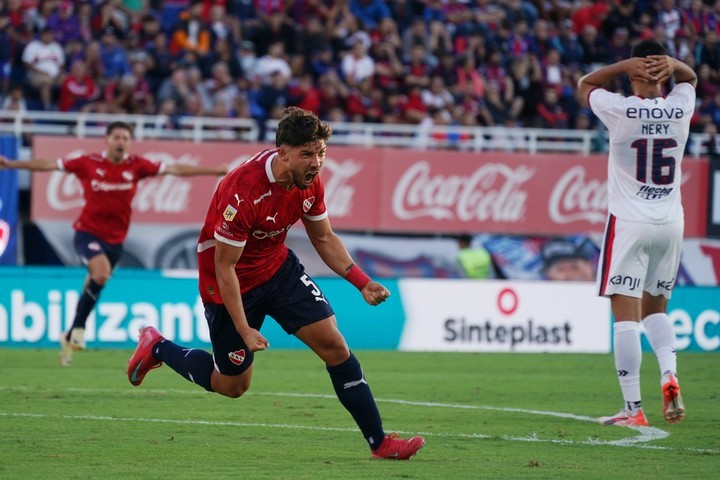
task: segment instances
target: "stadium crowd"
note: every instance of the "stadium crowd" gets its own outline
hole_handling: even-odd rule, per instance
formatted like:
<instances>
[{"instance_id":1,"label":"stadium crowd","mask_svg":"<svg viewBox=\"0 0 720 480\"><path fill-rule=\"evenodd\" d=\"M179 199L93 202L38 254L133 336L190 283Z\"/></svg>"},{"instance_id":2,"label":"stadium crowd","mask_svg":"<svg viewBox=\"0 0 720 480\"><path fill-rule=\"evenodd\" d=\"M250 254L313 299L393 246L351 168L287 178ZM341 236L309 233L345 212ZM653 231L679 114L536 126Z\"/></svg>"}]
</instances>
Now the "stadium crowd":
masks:
<instances>
[{"instance_id":1,"label":"stadium crowd","mask_svg":"<svg viewBox=\"0 0 720 480\"><path fill-rule=\"evenodd\" d=\"M628 57L633 41L651 38L662 42L672 54L698 71L698 106L692 126L694 132L710 131L720 120L720 0L199 0L117 0L95 1L47 0L0 0L0 91L2 108L167 115L167 129L179 128L177 120L184 116L253 118L262 123L269 118L277 119L285 106L298 105L330 121L587 129L597 126L597 119L580 104L575 87L577 79L592 68ZM629 82L623 80L615 87L629 94Z\"/></svg>"}]
</instances>

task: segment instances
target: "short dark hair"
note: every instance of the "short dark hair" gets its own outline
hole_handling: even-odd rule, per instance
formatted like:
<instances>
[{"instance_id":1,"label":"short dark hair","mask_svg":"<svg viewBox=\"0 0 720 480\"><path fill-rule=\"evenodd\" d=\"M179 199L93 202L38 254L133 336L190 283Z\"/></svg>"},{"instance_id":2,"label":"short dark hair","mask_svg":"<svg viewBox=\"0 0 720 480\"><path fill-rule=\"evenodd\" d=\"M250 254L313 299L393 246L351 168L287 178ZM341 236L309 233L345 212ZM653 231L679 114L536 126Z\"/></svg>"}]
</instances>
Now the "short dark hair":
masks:
<instances>
[{"instance_id":1,"label":"short dark hair","mask_svg":"<svg viewBox=\"0 0 720 480\"><path fill-rule=\"evenodd\" d=\"M645 40L636 44L632 49L631 53L631 57L646 57L650 55L668 55L667 48L660 43L656 41L652 40Z\"/></svg>"},{"instance_id":2,"label":"short dark hair","mask_svg":"<svg viewBox=\"0 0 720 480\"><path fill-rule=\"evenodd\" d=\"M106 131L106 136L109 136L116 129L123 129L129 132L131 138L133 137L134 131L132 125L126 122L118 121L113 121L107 126Z\"/></svg>"},{"instance_id":3,"label":"short dark hair","mask_svg":"<svg viewBox=\"0 0 720 480\"><path fill-rule=\"evenodd\" d=\"M279 147L285 145L292 147L296 147L321 140L327 141L330 137L332 133L332 129L327 123L322 121L312 112L296 107L287 107L284 111L281 119L278 124L275 139L276 146Z\"/></svg>"}]
</instances>

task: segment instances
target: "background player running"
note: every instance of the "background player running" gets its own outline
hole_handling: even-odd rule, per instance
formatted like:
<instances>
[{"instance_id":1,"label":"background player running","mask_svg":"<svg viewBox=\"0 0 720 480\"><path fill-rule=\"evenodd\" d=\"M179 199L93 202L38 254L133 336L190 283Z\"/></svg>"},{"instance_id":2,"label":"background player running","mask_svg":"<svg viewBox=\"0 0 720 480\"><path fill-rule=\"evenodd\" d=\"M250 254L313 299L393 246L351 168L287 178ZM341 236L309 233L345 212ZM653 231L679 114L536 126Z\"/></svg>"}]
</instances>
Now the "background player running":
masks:
<instances>
[{"instance_id":1,"label":"background player running","mask_svg":"<svg viewBox=\"0 0 720 480\"><path fill-rule=\"evenodd\" d=\"M60 365L71 366L73 350L82 350L86 346L84 335L87 319L121 256L131 217L131 203L137 191L138 182L146 177L169 174L182 176L203 175L225 175L227 167L207 167L177 164L167 165L129 153L133 130L130 124L117 121L109 124L106 129L106 150L101 153L86 154L75 158L61 158L57 160L36 159L22 162L11 161L0 155L0 168L26 169L32 171L44 171L61 170L75 175L82 184L84 204L79 216L73 225L75 231L74 248L87 267L88 273L77 307L73 323L69 330L61 335Z\"/></svg>"}]
</instances>

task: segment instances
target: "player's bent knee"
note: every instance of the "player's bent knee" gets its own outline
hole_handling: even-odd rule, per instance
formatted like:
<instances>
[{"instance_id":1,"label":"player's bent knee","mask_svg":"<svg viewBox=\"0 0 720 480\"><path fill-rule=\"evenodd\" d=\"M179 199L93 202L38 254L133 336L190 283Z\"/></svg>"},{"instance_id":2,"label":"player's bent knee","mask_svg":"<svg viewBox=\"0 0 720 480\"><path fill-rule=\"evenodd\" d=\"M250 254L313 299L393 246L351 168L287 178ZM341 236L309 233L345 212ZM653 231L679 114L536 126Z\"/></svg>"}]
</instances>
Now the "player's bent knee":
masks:
<instances>
[{"instance_id":1,"label":"player's bent knee","mask_svg":"<svg viewBox=\"0 0 720 480\"><path fill-rule=\"evenodd\" d=\"M211 381L213 391L229 398L239 398L250 388L250 381L245 379L241 380L233 377L222 376L218 378L214 376Z\"/></svg>"}]
</instances>

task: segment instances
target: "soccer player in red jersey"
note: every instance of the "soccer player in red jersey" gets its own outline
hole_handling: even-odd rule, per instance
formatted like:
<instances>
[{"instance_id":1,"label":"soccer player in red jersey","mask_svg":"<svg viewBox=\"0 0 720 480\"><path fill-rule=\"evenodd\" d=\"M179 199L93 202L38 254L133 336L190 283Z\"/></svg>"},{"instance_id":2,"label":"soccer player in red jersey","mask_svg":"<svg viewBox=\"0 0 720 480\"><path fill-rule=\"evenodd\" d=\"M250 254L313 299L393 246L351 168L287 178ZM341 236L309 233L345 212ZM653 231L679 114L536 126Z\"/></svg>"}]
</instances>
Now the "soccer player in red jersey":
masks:
<instances>
[{"instance_id":1,"label":"soccer player in red jersey","mask_svg":"<svg viewBox=\"0 0 720 480\"><path fill-rule=\"evenodd\" d=\"M333 310L323 293L285 243L287 232L298 220L302 221L310 240L324 262L358 289L367 303L374 306L384 302L391 293L382 285L373 281L355 264L341 240L332 230L325 205L323 184L319 174L325 158L326 142L331 134L331 128L310 112L291 106L277 125L276 148L262 151L229 173L220 183L212 199L198 245L199 287L209 328L213 354L197 349L186 349L167 340L154 327L141 328L138 346L128 365L128 378L134 386L140 385L148 371L166 363L179 374L209 391L233 398L242 396L250 387L255 352L269 348L268 341L259 331L268 314L289 334L294 335L307 345L324 361L339 400L355 419L375 458L409 459L425 444L421 436L401 440L395 433L385 434L376 404L359 362L350 350L337 325Z\"/></svg>"},{"instance_id":2,"label":"soccer player in red jersey","mask_svg":"<svg viewBox=\"0 0 720 480\"><path fill-rule=\"evenodd\" d=\"M64 366L71 366L73 350L81 350L85 348L84 332L87 319L121 256L131 217L131 202L136 193L138 182L146 177L169 174L182 176L203 175L223 175L228 172L226 167L207 167L175 164L167 165L128 153L133 132L132 125L118 121L109 124L106 130L107 149L102 153L88 154L75 158L61 158L57 160L36 159L23 162L13 162L0 155L0 168L26 169L32 171L44 171L61 170L75 175L82 184L85 203L79 216L73 225L75 231L74 246L78 254L87 267L88 273L77 307L73 324L68 332L61 335L60 363Z\"/></svg>"}]
</instances>

